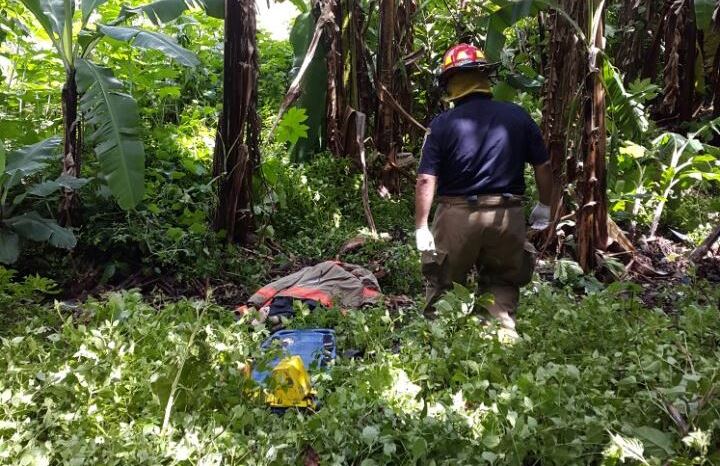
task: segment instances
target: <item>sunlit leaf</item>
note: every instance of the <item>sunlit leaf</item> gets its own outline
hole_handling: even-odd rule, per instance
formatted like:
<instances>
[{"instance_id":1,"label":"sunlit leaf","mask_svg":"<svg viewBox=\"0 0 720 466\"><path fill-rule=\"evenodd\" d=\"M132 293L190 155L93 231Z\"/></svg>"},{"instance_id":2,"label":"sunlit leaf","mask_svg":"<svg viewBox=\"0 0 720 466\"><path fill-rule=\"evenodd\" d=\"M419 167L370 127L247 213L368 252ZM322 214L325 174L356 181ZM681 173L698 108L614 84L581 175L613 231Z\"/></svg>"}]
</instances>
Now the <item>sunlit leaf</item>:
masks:
<instances>
[{"instance_id":1,"label":"sunlit leaf","mask_svg":"<svg viewBox=\"0 0 720 466\"><path fill-rule=\"evenodd\" d=\"M603 79L611 105L610 108L610 114L616 126L621 133L629 137L634 137L639 138L646 132L649 126L649 122L642 104L631 95L625 88L622 77L617 69L606 58L603 62Z\"/></svg>"},{"instance_id":2,"label":"sunlit leaf","mask_svg":"<svg viewBox=\"0 0 720 466\"><path fill-rule=\"evenodd\" d=\"M634 159L639 159L644 157L646 153L645 147L639 145L631 142L629 142L622 146L619 150L619 154L630 157Z\"/></svg>"},{"instance_id":3,"label":"sunlit leaf","mask_svg":"<svg viewBox=\"0 0 720 466\"><path fill-rule=\"evenodd\" d=\"M45 30L49 37L53 38L53 43L56 47L58 52L65 63L66 67L71 66L72 60L72 19L75 5L75 1L61 0L21 0L26 7L30 10Z\"/></svg>"},{"instance_id":4,"label":"sunlit leaf","mask_svg":"<svg viewBox=\"0 0 720 466\"><path fill-rule=\"evenodd\" d=\"M137 28L99 25L98 30L104 34L111 38L129 43L138 48L158 50L173 59L186 66L195 66L200 63L195 54L182 47L173 39L161 33L150 31L145 31Z\"/></svg>"},{"instance_id":5,"label":"sunlit leaf","mask_svg":"<svg viewBox=\"0 0 720 466\"><path fill-rule=\"evenodd\" d=\"M65 0L20 0L28 10L30 10L49 36L61 36L65 23Z\"/></svg>"},{"instance_id":6,"label":"sunlit leaf","mask_svg":"<svg viewBox=\"0 0 720 466\"><path fill-rule=\"evenodd\" d=\"M169 22L174 20L181 16L187 10L193 8L204 8L208 15L220 19L224 18L224 0L157 0L157 1L136 7L129 7L123 6L120 15L122 17L135 14L141 14L146 16L151 21L157 25Z\"/></svg>"},{"instance_id":7,"label":"sunlit leaf","mask_svg":"<svg viewBox=\"0 0 720 466\"><path fill-rule=\"evenodd\" d=\"M291 107L284 115L281 121L278 125L276 135L278 141L287 142L294 144L301 138L307 138L309 127L303 123L309 119L304 108Z\"/></svg>"}]
</instances>

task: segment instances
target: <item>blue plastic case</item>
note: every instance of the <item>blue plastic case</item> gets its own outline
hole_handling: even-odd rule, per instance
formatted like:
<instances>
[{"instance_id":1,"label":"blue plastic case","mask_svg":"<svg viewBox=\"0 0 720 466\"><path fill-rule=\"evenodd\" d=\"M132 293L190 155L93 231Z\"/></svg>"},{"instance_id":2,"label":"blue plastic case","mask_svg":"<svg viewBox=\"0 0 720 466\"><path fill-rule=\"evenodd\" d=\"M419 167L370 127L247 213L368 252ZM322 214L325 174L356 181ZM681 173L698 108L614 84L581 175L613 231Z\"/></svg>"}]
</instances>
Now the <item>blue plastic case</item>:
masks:
<instances>
[{"instance_id":1,"label":"blue plastic case","mask_svg":"<svg viewBox=\"0 0 720 466\"><path fill-rule=\"evenodd\" d=\"M310 373L313 369L324 368L336 357L336 339L334 330L328 329L298 329L296 330L286 330L278 331L262 343L261 349L266 350L277 340L281 341L283 357L297 355L301 357L306 368ZM257 383L262 384L276 365L280 362L281 356L271 361L269 370L265 371L253 370L252 377Z\"/></svg>"}]
</instances>

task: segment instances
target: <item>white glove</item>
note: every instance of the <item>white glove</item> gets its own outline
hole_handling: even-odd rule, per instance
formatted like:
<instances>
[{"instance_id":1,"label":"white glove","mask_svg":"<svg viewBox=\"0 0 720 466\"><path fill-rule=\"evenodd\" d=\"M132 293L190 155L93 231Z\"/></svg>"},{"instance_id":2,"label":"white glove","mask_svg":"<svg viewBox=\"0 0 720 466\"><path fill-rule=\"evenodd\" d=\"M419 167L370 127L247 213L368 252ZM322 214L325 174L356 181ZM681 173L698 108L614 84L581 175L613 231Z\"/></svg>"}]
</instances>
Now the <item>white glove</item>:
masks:
<instances>
[{"instance_id":1,"label":"white glove","mask_svg":"<svg viewBox=\"0 0 720 466\"><path fill-rule=\"evenodd\" d=\"M435 251L435 243L434 238L432 234L427 225L416 229L416 241L417 249L421 252L431 252Z\"/></svg>"},{"instance_id":2,"label":"white glove","mask_svg":"<svg viewBox=\"0 0 720 466\"><path fill-rule=\"evenodd\" d=\"M536 230L542 230L546 229L549 225L550 219L550 207L542 203L538 202L533 209L530 215L529 220L531 225L531 229Z\"/></svg>"}]
</instances>

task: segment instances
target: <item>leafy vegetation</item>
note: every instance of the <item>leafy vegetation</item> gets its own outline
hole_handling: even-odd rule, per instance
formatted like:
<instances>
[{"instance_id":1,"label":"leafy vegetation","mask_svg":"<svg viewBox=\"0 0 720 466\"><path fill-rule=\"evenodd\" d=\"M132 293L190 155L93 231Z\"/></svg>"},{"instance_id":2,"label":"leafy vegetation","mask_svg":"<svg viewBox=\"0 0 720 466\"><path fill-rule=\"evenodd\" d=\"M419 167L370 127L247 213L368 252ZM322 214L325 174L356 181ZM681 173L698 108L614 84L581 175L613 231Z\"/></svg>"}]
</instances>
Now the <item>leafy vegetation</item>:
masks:
<instances>
[{"instance_id":1,"label":"leafy vegetation","mask_svg":"<svg viewBox=\"0 0 720 466\"><path fill-rule=\"evenodd\" d=\"M585 297L537 283L527 291L520 330L523 340L506 347L466 311L472 297L462 288L447 297L438 321L417 320L414 308L397 312L379 308L343 315L336 309L301 316L291 324L298 327L331 326L338 330L340 354L362 354L362 359L340 356L329 372L316 375L315 382L322 405L317 413L289 412L279 418L249 394L255 389L244 372L268 332L233 319L231 314L203 299L149 304L136 292L113 293L100 300L89 300L68 314L59 303L37 307L34 315L3 330L2 432L0 459L15 464L67 463L138 464L194 463L205 464L294 464L311 448L320 455L323 464L456 464L532 463L541 459L545 464L596 463L615 464L620 458L638 458L645 464L662 464L671 457L678 464L700 464L719 460L710 450L712 433L717 432L720 405L714 395L719 373L717 343L720 336L717 288L701 283L672 292L678 297L670 315L658 308L647 308L639 299L640 287L620 284ZM17 285L5 281L0 296L18 296Z\"/></svg>"},{"instance_id":2,"label":"leafy vegetation","mask_svg":"<svg viewBox=\"0 0 720 466\"><path fill-rule=\"evenodd\" d=\"M51 138L39 143L0 155L0 223L0 263L10 264L16 262L21 252L21 241L45 241L56 247L71 249L76 245L76 238L72 231L58 225L53 218L46 218L35 210L28 210L18 214L17 209L28 196L42 202L49 196L63 188L76 189L80 187L87 181L62 175L54 180L49 180L29 186L20 185L23 179L34 175L46 168L50 161L57 158L53 156L60 141L56 138Z\"/></svg>"},{"instance_id":3,"label":"leafy vegetation","mask_svg":"<svg viewBox=\"0 0 720 466\"><path fill-rule=\"evenodd\" d=\"M716 2L705 0L588 2L531 0L443 1L291 0L298 13L282 39L254 29L252 0L231 3L242 30L225 27L225 2L214 0L0 0L0 264L0 301L0 464L199 464L358 464L589 464L720 465L720 306L718 249L711 241L720 224L720 83ZM556 170L556 217L552 230L534 240L541 255L533 283L524 289L518 316L520 340L511 346L471 309L486 299L458 286L440 302L437 320L421 319L424 285L412 236L414 163L419 158L424 126L447 105L434 81L444 50L460 40L484 46L489 58L501 64L492 86L495 98L521 104L541 126ZM269 330L231 312L266 282L316 262L336 258L364 266L376 274L386 298L372 308L347 312L336 308L312 312L300 306L290 328L329 327L337 331L339 356L329 370L312 376L320 404L316 411L269 412L248 375L249 368L270 360L259 349ZM579 245L602 225L609 233L584 255ZM241 123L224 133L220 121L238 111ZM590 138L597 137L604 149L592 160ZM229 210L235 220L224 224L217 219ZM228 69L229 50L241 55ZM238 95L235 102L224 99L228 88ZM530 171L528 199L534 196Z\"/></svg>"}]
</instances>

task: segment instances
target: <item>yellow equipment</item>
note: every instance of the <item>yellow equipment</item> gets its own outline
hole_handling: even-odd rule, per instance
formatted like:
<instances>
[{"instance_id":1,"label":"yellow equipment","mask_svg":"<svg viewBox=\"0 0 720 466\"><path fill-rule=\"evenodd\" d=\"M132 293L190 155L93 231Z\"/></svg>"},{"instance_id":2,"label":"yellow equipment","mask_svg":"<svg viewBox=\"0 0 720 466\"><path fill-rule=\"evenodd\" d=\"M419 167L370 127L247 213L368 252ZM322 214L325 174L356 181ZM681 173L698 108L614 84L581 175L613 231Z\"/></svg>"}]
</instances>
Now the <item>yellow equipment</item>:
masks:
<instances>
[{"instance_id":1,"label":"yellow equipment","mask_svg":"<svg viewBox=\"0 0 720 466\"><path fill-rule=\"evenodd\" d=\"M267 403L274 408L303 407L315 407L314 397L315 393L312 387L310 377L304 365L302 358L296 354L282 359L272 370L269 377L268 387L265 391L265 398Z\"/></svg>"},{"instance_id":2,"label":"yellow equipment","mask_svg":"<svg viewBox=\"0 0 720 466\"><path fill-rule=\"evenodd\" d=\"M257 394L263 393L266 403L274 410L280 411L286 408L316 408L315 392L312 386L309 370L326 370L327 366L336 356L336 347L334 331L329 329L294 329L277 331L261 344L261 350L268 351L274 347L282 350L282 355L275 358L269 365L269 370L264 366L252 370L251 377L261 389Z\"/></svg>"}]
</instances>

